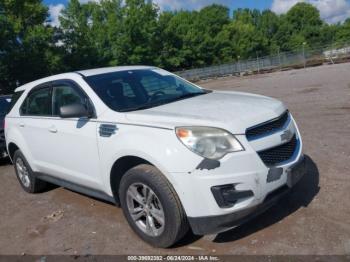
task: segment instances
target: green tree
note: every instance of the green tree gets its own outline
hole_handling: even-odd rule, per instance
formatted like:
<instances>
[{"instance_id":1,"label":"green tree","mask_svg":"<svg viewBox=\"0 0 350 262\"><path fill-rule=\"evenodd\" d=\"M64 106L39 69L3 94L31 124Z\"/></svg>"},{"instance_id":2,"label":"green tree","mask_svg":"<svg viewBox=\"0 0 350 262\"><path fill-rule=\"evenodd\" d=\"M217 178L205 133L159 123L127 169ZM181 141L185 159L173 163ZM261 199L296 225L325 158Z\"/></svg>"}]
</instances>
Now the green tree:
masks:
<instances>
[{"instance_id":1,"label":"green tree","mask_svg":"<svg viewBox=\"0 0 350 262\"><path fill-rule=\"evenodd\" d=\"M217 47L220 53L219 58L220 61L228 62L233 60L253 58L254 57L266 54L269 42L266 34L270 31L266 28L264 28L265 24L261 23L263 22L261 12L257 10L239 9L233 12L233 18L230 24L226 24L216 39Z\"/></svg>"},{"instance_id":2,"label":"green tree","mask_svg":"<svg viewBox=\"0 0 350 262\"><path fill-rule=\"evenodd\" d=\"M160 11L158 6L147 0L108 0L92 1L83 4L78 0L70 0L60 17L61 26L55 29L47 23L48 11L41 0L1 0L0 8L0 90L11 90L17 85L58 72L105 66L133 64L146 64L160 66L170 70L179 70L200 67L243 59L255 58L280 51L291 51L302 47L311 48L330 44L335 41L342 43L350 40L350 19L342 24L330 25L321 20L319 12L314 6L306 3L298 3L283 15L278 15L269 10L261 11L253 9L238 9L233 12L232 19L229 15L229 8L216 4L205 7L198 11Z\"/></svg>"},{"instance_id":3,"label":"green tree","mask_svg":"<svg viewBox=\"0 0 350 262\"><path fill-rule=\"evenodd\" d=\"M273 54L279 51L279 46L275 38L274 37L278 31L279 30L280 22L280 17L273 12L269 10L264 10L259 18L256 27L257 25L257 31L261 33L263 37L264 45L264 49L260 51L260 54L263 55Z\"/></svg>"},{"instance_id":4,"label":"green tree","mask_svg":"<svg viewBox=\"0 0 350 262\"><path fill-rule=\"evenodd\" d=\"M218 63L220 62L218 58L219 53L217 49L216 42L216 37L222 30L225 25L229 24L230 21L229 16L229 10L227 7L215 4L204 8L199 11L194 23L194 33L193 31L195 46L197 53L197 58L196 65L201 66Z\"/></svg>"},{"instance_id":5,"label":"green tree","mask_svg":"<svg viewBox=\"0 0 350 262\"><path fill-rule=\"evenodd\" d=\"M151 1L137 0L126 0L125 5L123 8L123 17L120 38L118 42L120 49L118 60L123 63L130 64L153 64L157 55L159 55L159 49L157 49L157 41L159 38L157 21L158 15L158 6L153 5Z\"/></svg>"},{"instance_id":6,"label":"green tree","mask_svg":"<svg viewBox=\"0 0 350 262\"><path fill-rule=\"evenodd\" d=\"M163 41L161 54L161 64L168 68L172 69L181 68L191 68L195 64L196 58L196 53L194 39L195 34L194 29L194 20L197 15L196 11L192 12L186 11L180 11L173 13L166 13L160 16L161 26L161 37Z\"/></svg>"},{"instance_id":7,"label":"green tree","mask_svg":"<svg viewBox=\"0 0 350 262\"><path fill-rule=\"evenodd\" d=\"M99 5L93 3L85 4L80 4L78 0L71 0L68 4L67 8L62 12L62 16L59 18L63 35L62 41L66 51L65 62L68 66L69 70L74 70L95 67L103 63L103 56L99 55L102 53L98 47L100 46L99 38L95 38L98 33L96 30L96 25L93 24L93 20L97 15L94 9L99 8Z\"/></svg>"},{"instance_id":8,"label":"green tree","mask_svg":"<svg viewBox=\"0 0 350 262\"><path fill-rule=\"evenodd\" d=\"M349 43L350 41L350 18L349 18L341 25L339 25L339 27L337 31L335 36L336 42L340 44Z\"/></svg>"},{"instance_id":9,"label":"green tree","mask_svg":"<svg viewBox=\"0 0 350 262\"><path fill-rule=\"evenodd\" d=\"M216 47L215 39L225 25L229 23L229 8L219 5L214 4L204 8L199 11L191 11L165 12L160 15L159 22L159 29L162 41L162 50L160 64L172 70L183 68L199 67L212 64L218 62L218 51Z\"/></svg>"},{"instance_id":10,"label":"green tree","mask_svg":"<svg viewBox=\"0 0 350 262\"><path fill-rule=\"evenodd\" d=\"M274 38L283 51L287 51L297 49L301 47L305 43L307 47L309 47L322 44L322 39L321 34L324 23L320 18L320 14L317 8L310 4L306 3L298 3L289 10L286 15L281 15L281 21L279 29Z\"/></svg>"},{"instance_id":11,"label":"green tree","mask_svg":"<svg viewBox=\"0 0 350 262\"><path fill-rule=\"evenodd\" d=\"M1 93L10 92L18 85L56 72L60 70L61 64L60 57L54 42L54 30L45 24L47 16L47 8L38 0L19 1L13 0L4 0L0 2L0 23L1 27L0 40L0 85Z\"/></svg>"}]
</instances>

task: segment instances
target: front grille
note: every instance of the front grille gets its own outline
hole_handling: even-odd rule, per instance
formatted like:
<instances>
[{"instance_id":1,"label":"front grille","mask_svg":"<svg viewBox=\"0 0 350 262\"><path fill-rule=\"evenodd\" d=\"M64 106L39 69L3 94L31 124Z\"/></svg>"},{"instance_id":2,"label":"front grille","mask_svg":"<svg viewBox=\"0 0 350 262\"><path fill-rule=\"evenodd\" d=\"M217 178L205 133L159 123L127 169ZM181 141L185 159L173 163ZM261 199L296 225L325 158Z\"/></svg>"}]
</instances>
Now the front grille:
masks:
<instances>
[{"instance_id":1,"label":"front grille","mask_svg":"<svg viewBox=\"0 0 350 262\"><path fill-rule=\"evenodd\" d=\"M296 137L296 135L294 135L290 141L284 144L265 150L258 152L258 154L264 163L268 166L274 166L290 160L292 159L297 150L299 143L299 142Z\"/></svg>"},{"instance_id":2,"label":"front grille","mask_svg":"<svg viewBox=\"0 0 350 262\"><path fill-rule=\"evenodd\" d=\"M258 125L247 129L246 134L247 139L250 141L258 138L264 136L269 135L278 131L284 128L289 119L289 113L287 109L282 115L277 118L264 123Z\"/></svg>"}]
</instances>

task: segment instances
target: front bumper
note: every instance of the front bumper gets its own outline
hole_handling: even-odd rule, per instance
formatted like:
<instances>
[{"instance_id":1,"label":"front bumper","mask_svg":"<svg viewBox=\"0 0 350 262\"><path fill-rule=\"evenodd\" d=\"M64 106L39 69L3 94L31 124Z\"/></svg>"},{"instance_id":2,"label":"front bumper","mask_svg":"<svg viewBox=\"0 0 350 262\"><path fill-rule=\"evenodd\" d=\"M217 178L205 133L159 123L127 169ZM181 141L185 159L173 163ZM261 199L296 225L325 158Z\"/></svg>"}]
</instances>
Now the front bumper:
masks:
<instances>
[{"instance_id":1,"label":"front bumper","mask_svg":"<svg viewBox=\"0 0 350 262\"><path fill-rule=\"evenodd\" d=\"M235 135L244 147L245 151L228 154L220 160L219 165L213 166L208 166L208 169L195 168L186 173L179 172L170 174L171 181L179 197L184 208L193 231L197 234L217 233L233 227L257 213L261 213L273 204L275 197L271 198L271 195L275 196L279 192L284 191L280 189L291 187L295 181L290 180L290 170L298 164L303 163L302 142L299 131L295 123L293 118L285 128L268 136L257 139L253 141L248 141L245 135ZM286 130L293 134L297 142L293 155L287 160L272 166L267 165L260 156L258 152L281 145L281 140Z\"/></svg>"},{"instance_id":2,"label":"front bumper","mask_svg":"<svg viewBox=\"0 0 350 262\"><path fill-rule=\"evenodd\" d=\"M263 213L277 202L282 197L289 193L289 192L302 177L306 172L306 164L305 159L303 156L299 161L290 168L290 173L287 179L288 180L287 184L271 192L267 195L262 203L236 212L223 215L212 216L196 217L188 217L188 220L192 229L193 233L198 235L213 234L225 231L229 229L239 225ZM292 170L296 170L298 172L294 174Z\"/></svg>"}]
</instances>

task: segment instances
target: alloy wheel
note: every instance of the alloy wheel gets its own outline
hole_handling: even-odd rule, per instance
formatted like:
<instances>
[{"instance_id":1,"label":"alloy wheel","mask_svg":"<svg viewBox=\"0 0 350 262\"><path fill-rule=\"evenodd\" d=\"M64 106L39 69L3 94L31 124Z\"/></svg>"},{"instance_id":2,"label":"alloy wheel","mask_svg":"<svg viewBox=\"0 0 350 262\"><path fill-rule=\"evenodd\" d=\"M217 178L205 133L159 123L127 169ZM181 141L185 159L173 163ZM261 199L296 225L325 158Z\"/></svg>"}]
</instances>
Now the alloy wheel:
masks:
<instances>
[{"instance_id":1,"label":"alloy wheel","mask_svg":"<svg viewBox=\"0 0 350 262\"><path fill-rule=\"evenodd\" d=\"M23 186L27 188L30 186L30 182L29 173L27 168L22 158L18 157L16 161L16 167L19 178Z\"/></svg>"},{"instance_id":2,"label":"alloy wheel","mask_svg":"<svg viewBox=\"0 0 350 262\"><path fill-rule=\"evenodd\" d=\"M161 235L164 230L165 222L165 217L163 208L157 196L151 188L146 185L142 183L135 183L130 185L127 191L127 203L128 211L133 220L139 229L143 232L149 236L155 237Z\"/></svg>"}]
</instances>

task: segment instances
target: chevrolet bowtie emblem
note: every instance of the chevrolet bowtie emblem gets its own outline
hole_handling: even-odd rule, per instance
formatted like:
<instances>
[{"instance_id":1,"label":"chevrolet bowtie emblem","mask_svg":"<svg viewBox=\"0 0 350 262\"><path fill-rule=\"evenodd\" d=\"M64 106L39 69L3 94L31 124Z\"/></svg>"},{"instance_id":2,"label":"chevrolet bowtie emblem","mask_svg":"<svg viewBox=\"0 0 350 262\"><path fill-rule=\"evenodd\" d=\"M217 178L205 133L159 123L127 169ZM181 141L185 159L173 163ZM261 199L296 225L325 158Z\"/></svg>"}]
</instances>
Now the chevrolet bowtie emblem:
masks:
<instances>
[{"instance_id":1,"label":"chevrolet bowtie emblem","mask_svg":"<svg viewBox=\"0 0 350 262\"><path fill-rule=\"evenodd\" d=\"M281 140L282 142L289 141L290 141L293 136L293 134L290 130L286 130L281 134L280 138L281 136Z\"/></svg>"}]
</instances>

